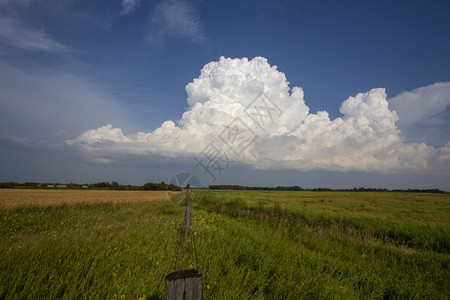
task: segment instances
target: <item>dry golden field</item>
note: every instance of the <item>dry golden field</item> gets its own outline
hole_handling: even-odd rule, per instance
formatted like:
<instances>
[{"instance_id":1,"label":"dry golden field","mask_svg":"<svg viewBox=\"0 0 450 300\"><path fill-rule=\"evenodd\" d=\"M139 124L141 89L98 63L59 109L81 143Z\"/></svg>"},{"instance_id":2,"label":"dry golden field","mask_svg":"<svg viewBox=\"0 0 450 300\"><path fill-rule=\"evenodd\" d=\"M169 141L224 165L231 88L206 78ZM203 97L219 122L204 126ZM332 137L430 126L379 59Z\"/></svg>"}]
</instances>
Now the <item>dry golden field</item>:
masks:
<instances>
[{"instance_id":1,"label":"dry golden field","mask_svg":"<svg viewBox=\"0 0 450 300\"><path fill-rule=\"evenodd\" d=\"M168 200L183 192L153 191L131 191L109 190L59 190L37 189L0 189L0 209L9 209L18 207L33 206L52 206L64 204L70 205L84 203L88 204L93 203L112 203L116 204L123 203L128 203L149 202L163 200Z\"/></svg>"}]
</instances>

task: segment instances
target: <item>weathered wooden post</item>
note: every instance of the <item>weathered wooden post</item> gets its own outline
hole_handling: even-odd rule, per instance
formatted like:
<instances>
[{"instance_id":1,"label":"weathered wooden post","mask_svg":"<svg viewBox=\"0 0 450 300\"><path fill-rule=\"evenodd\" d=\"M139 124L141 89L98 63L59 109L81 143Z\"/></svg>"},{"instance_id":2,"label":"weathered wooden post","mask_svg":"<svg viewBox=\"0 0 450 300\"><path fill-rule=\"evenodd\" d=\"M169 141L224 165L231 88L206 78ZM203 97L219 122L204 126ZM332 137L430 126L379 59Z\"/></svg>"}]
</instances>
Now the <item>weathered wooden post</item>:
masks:
<instances>
[{"instance_id":1,"label":"weathered wooden post","mask_svg":"<svg viewBox=\"0 0 450 300\"><path fill-rule=\"evenodd\" d=\"M173 272L166 276L165 281L165 300L203 300L203 290L205 275L199 273L195 270L184 270Z\"/></svg>"},{"instance_id":2,"label":"weathered wooden post","mask_svg":"<svg viewBox=\"0 0 450 300\"><path fill-rule=\"evenodd\" d=\"M189 232L190 226L190 217L191 209L189 201L189 189L187 189L186 192L186 202L185 219L185 235L187 236Z\"/></svg>"},{"instance_id":3,"label":"weathered wooden post","mask_svg":"<svg viewBox=\"0 0 450 300\"><path fill-rule=\"evenodd\" d=\"M201 274L197 271L193 269L185 270L177 271L173 272L166 276L165 281L165 300L203 300L203 290L205 278L205 274ZM187 188L186 193L185 227L185 242L186 242L190 228L190 223L191 207L189 201L189 188Z\"/></svg>"}]
</instances>

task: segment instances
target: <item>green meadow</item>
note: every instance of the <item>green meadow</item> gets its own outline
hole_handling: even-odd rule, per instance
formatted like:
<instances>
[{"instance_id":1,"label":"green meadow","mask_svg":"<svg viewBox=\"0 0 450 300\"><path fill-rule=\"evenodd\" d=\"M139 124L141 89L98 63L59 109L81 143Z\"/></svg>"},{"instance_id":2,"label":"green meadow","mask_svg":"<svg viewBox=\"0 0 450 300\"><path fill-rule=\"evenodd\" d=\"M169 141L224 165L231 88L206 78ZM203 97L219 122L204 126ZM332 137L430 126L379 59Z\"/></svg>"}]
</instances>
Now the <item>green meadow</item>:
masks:
<instances>
[{"instance_id":1,"label":"green meadow","mask_svg":"<svg viewBox=\"0 0 450 300\"><path fill-rule=\"evenodd\" d=\"M113 203L64 205L44 207L35 206L0 210L0 299L164 299L164 279L171 271L194 268L206 275L204 294L206 299L450 299L450 195L397 192L230 191L210 190L196 190L191 192L192 208L191 232L185 239L184 231L184 194L170 201L118 204Z\"/></svg>"}]
</instances>

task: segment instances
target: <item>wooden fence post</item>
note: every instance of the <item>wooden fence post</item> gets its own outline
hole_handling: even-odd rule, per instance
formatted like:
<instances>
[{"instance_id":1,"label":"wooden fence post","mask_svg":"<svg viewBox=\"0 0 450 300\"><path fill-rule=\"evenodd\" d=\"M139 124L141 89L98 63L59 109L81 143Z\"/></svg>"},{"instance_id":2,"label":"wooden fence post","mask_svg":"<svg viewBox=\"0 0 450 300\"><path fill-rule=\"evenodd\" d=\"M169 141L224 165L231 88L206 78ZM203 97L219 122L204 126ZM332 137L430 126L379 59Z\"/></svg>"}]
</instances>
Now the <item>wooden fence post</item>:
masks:
<instances>
[{"instance_id":1,"label":"wooden fence post","mask_svg":"<svg viewBox=\"0 0 450 300\"><path fill-rule=\"evenodd\" d=\"M187 235L189 231L190 227L190 223L191 207L189 201L189 189L187 189L186 192L186 202L185 219L185 234Z\"/></svg>"},{"instance_id":2,"label":"wooden fence post","mask_svg":"<svg viewBox=\"0 0 450 300\"><path fill-rule=\"evenodd\" d=\"M173 272L166 276L165 281L165 300L203 300L203 290L205 278L205 274L201 274L197 271L193 269L188 269L190 270L185 270ZM190 228L190 224L191 208L189 201L189 188L187 188L186 193L185 227L185 244L187 240Z\"/></svg>"},{"instance_id":3,"label":"wooden fence post","mask_svg":"<svg viewBox=\"0 0 450 300\"><path fill-rule=\"evenodd\" d=\"M205 275L199 273L195 270L184 270L173 272L166 276L165 283L165 300L203 300L203 290Z\"/></svg>"}]
</instances>

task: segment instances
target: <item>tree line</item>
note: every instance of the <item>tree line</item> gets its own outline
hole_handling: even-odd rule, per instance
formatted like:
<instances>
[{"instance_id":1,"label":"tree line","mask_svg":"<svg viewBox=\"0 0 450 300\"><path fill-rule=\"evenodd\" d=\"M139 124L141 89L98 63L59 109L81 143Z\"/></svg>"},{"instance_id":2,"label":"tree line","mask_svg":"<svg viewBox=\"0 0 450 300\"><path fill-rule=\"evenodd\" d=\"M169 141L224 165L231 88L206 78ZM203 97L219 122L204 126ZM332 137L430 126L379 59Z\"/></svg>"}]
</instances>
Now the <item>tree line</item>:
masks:
<instances>
[{"instance_id":1,"label":"tree line","mask_svg":"<svg viewBox=\"0 0 450 300\"><path fill-rule=\"evenodd\" d=\"M304 189L299 186L287 186L267 187L254 187L250 186L232 185L211 185L210 184L209 189L226 190L265 190L286 191L303 191Z\"/></svg>"},{"instance_id":2,"label":"tree line","mask_svg":"<svg viewBox=\"0 0 450 300\"><path fill-rule=\"evenodd\" d=\"M84 184L68 183L70 184L52 183L24 182L25 183L9 182L0 182L0 188L54 188L77 189L87 188L92 189L127 190L144 190L177 191L182 191L181 187L172 184L168 184L163 181L158 183L148 182L141 186L133 185L123 185L114 180L110 182L99 182L91 184ZM323 188L305 189L298 186L254 187L256 186L228 185L211 185L207 188L217 190L257 190L280 191L332 191L355 192L400 192L423 193L448 193L439 189L394 189L390 190L385 188L368 188L338 189Z\"/></svg>"},{"instance_id":3,"label":"tree line","mask_svg":"<svg viewBox=\"0 0 450 300\"><path fill-rule=\"evenodd\" d=\"M447 193L439 189L392 189L392 190L384 188L368 188L360 187L362 188L342 189L321 188L307 189L302 188L299 186L288 186L266 187L255 187L251 186L231 185L210 185L208 189L223 190L260 190L283 191L328 191L357 192L400 192L423 193Z\"/></svg>"}]
</instances>

